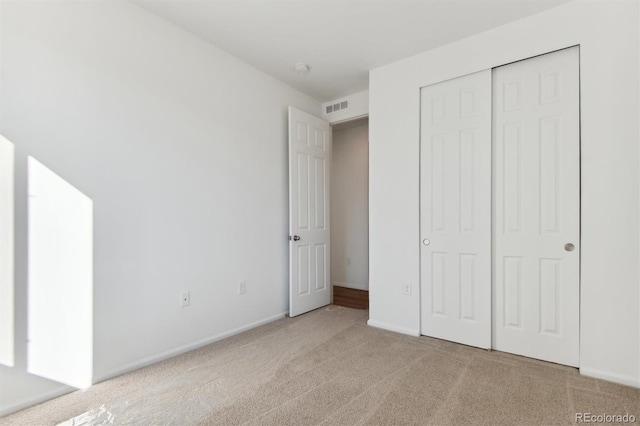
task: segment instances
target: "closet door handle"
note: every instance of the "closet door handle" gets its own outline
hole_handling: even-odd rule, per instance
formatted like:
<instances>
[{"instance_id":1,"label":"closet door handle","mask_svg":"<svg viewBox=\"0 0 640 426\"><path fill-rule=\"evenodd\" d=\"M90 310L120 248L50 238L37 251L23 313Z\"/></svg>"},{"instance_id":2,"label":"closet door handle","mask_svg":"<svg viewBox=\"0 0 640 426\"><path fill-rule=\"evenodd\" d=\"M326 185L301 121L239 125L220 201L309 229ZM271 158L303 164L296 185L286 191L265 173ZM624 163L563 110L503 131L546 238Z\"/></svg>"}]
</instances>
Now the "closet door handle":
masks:
<instances>
[{"instance_id":1,"label":"closet door handle","mask_svg":"<svg viewBox=\"0 0 640 426\"><path fill-rule=\"evenodd\" d=\"M430 240L426 238L424 239L423 239L422 243L424 244L422 245L429 246L430 244Z\"/></svg>"}]
</instances>

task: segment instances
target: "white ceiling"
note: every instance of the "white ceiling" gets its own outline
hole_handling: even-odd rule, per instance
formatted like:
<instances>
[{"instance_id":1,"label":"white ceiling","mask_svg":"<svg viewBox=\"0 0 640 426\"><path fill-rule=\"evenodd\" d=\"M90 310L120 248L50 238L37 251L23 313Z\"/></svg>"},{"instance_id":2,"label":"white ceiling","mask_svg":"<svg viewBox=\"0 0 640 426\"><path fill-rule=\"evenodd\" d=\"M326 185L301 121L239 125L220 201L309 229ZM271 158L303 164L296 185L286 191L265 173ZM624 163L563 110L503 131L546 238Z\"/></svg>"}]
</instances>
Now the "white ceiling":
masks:
<instances>
[{"instance_id":1,"label":"white ceiling","mask_svg":"<svg viewBox=\"0 0 640 426\"><path fill-rule=\"evenodd\" d=\"M369 70L565 3L572 0L131 0L141 7L195 34L274 77L322 102L367 89ZM308 64L311 71L305 75L298 75L293 68L298 61Z\"/></svg>"}]
</instances>

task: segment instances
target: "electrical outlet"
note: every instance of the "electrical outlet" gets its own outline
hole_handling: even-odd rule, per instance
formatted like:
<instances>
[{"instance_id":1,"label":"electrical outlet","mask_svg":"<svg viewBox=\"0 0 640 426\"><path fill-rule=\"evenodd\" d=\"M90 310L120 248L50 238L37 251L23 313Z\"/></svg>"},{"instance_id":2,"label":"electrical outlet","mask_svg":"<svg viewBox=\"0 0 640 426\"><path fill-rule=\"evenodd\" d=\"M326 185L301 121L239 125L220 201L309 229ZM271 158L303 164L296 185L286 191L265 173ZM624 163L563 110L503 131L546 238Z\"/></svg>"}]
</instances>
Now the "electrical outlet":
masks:
<instances>
[{"instance_id":1,"label":"electrical outlet","mask_svg":"<svg viewBox=\"0 0 640 426\"><path fill-rule=\"evenodd\" d=\"M181 302L180 306L182 307L186 307L190 305L190 292L185 292L181 293Z\"/></svg>"},{"instance_id":2,"label":"electrical outlet","mask_svg":"<svg viewBox=\"0 0 640 426\"><path fill-rule=\"evenodd\" d=\"M411 295L412 290L412 286L410 282L403 284L403 293L406 295Z\"/></svg>"},{"instance_id":3,"label":"electrical outlet","mask_svg":"<svg viewBox=\"0 0 640 426\"><path fill-rule=\"evenodd\" d=\"M241 295L246 293L246 282L242 281L244 282L240 282L238 286L238 293Z\"/></svg>"},{"instance_id":4,"label":"electrical outlet","mask_svg":"<svg viewBox=\"0 0 640 426\"><path fill-rule=\"evenodd\" d=\"M352 258L348 257L346 259L346 264L347 266L351 265L351 259Z\"/></svg>"}]
</instances>

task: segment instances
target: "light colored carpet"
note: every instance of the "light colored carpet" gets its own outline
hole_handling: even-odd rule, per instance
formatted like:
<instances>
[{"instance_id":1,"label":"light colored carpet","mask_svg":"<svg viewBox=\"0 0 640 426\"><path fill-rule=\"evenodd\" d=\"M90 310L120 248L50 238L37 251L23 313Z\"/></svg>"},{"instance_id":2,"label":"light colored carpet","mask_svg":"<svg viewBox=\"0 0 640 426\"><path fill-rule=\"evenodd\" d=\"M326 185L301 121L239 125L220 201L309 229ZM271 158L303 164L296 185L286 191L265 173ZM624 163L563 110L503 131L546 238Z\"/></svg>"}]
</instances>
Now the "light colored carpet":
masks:
<instances>
[{"instance_id":1,"label":"light colored carpet","mask_svg":"<svg viewBox=\"0 0 640 426\"><path fill-rule=\"evenodd\" d=\"M640 390L580 376L576 369L497 352L492 352L425 337L416 338L367 327L367 311L330 306L296 318L281 320L154 365L33 407L0 420L2 425L92 425L105 424L128 425L300 425L312 424L337 425L375 424L381 425L550 424L574 424L576 411L597 414L631 414L640 419Z\"/></svg>"}]
</instances>

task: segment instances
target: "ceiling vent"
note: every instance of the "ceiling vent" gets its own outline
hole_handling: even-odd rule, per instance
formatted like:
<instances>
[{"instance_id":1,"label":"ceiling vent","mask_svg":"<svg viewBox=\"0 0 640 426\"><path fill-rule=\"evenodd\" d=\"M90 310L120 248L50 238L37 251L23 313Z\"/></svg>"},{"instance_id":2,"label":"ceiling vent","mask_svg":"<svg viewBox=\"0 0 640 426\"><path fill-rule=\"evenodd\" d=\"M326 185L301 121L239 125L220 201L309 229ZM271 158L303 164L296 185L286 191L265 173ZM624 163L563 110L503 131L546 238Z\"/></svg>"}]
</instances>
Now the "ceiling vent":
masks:
<instances>
[{"instance_id":1,"label":"ceiling vent","mask_svg":"<svg viewBox=\"0 0 640 426\"><path fill-rule=\"evenodd\" d=\"M325 105L325 114L329 114L348 109L349 107L349 102L348 98L343 100L335 101L329 104Z\"/></svg>"}]
</instances>

